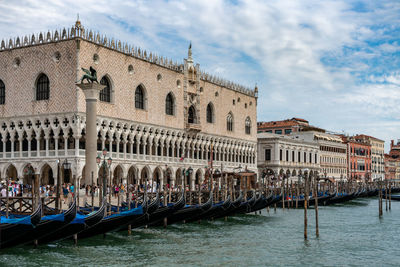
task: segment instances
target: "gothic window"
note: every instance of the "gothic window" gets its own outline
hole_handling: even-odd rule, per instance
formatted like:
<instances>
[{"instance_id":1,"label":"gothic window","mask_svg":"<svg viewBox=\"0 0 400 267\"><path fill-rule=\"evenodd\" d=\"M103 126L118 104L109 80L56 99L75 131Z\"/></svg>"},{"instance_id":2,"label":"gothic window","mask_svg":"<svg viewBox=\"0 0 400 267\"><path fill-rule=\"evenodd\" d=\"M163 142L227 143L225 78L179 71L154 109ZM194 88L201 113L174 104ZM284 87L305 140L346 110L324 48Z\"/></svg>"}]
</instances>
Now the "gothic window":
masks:
<instances>
[{"instance_id":1,"label":"gothic window","mask_svg":"<svg viewBox=\"0 0 400 267\"><path fill-rule=\"evenodd\" d=\"M174 98L172 94L173 93L169 93L166 98L166 111L165 111L167 115L174 115Z\"/></svg>"},{"instance_id":2,"label":"gothic window","mask_svg":"<svg viewBox=\"0 0 400 267\"><path fill-rule=\"evenodd\" d=\"M141 109L145 109L145 96L144 91L141 85L140 85L136 88L135 95L135 108Z\"/></svg>"},{"instance_id":3,"label":"gothic window","mask_svg":"<svg viewBox=\"0 0 400 267\"><path fill-rule=\"evenodd\" d=\"M233 117L232 113L229 113L227 116L226 123L227 121L227 130L229 131L233 131Z\"/></svg>"},{"instance_id":4,"label":"gothic window","mask_svg":"<svg viewBox=\"0 0 400 267\"><path fill-rule=\"evenodd\" d=\"M208 124L209 123L214 123L214 108L212 103L210 102L207 106L206 115Z\"/></svg>"},{"instance_id":5,"label":"gothic window","mask_svg":"<svg viewBox=\"0 0 400 267\"><path fill-rule=\"evenodd\" d=\"M44 74L41 74L37 80L36 87L36 99L37 101L42 100L48 100L49 98L49 92L50 88L49 87L49 81L48 77Z\"/></svg>"},{"instance_id":6,"label":"gothic window","mask_svg":"<svg viewBox=\"0 0 400 267\"><path fill-rule=\"evenodd\" d=\"M111 101L111 87L109 79L105 76L101 79L100 84L101 84L105 86L105 88L100 91L100 93L99 97L100 101L106 102L110 103Z\"/></svg>"},{"instance_id":7,"label":"gothic window","mask_svg":"<svg viewBox=\"0 0 400 267\"><path fill-rule=\"evenodd\" d=\"M0 81L0 105L6 104L5 103L5 85L1 79Z\"/></svg>"},{"instance_id":8,"label":"gothic window","mask_svg":"<svg viewBox=\"0 0 400 267\"><path fill-rule=\"evenodd\" d=\"M251 132L251 121L249 117L247 117L245 121L245 132L246 134L250 134Z\"/></svg>"},{"instance_id":9,"label":"gothic window","mask_svg":"<svg viewBox=\"0 0 400 267\"><path fill-rule=\"evenodd\" d=\"M196 123L196 112L194 107L192 106L190 106L188 112L188 123Z\"/></svg>"}]
</instances>

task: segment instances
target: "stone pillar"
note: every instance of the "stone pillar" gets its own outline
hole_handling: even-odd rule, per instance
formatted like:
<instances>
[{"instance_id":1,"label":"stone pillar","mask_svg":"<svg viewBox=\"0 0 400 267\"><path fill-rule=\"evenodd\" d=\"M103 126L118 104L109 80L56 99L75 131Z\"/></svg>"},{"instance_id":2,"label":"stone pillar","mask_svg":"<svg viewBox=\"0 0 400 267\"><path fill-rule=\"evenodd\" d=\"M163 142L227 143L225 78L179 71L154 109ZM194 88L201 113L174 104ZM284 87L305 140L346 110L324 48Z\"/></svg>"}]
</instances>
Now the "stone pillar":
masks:
<instances>
[{"instance_id":1,"label":"stone pillar","mask_svg":"<svg viewBox=\"0 0 400 267\"><path fill-rule=\"evenodd\" d=\"M23 135L21 134L18 139L19 143L19 157L22 157L22 153L23 151L22 147L23 141Z\"/></svg>"},{"instance_id":2,"label":"stone pillar","mask_svg":"<svg viewBox=\"0 0 400 267\"><path fill-rule=\"evenodd\" d=\"M64 155L67 156L68 154L68 137L66 136L64 136Z\"/></svg>"},{"instance_id":3,"label":"stone pillar","mask_svg":"<svg viewBox=\"0 0 400 267\"><path fill-rule=\"evenodd\" d=\"M28 158L32 157L31 156L31 143L32 139L30 134L27 138L28 144Z\"/></svg>"},{"instance_id":4,"label":"stone pillar","mask_svg":"<svg viewBox=\"0 0 400 267\"><path fill-rule=\"evenodd\" d=\"M40 150L41 152L40 145L40 136L41 135L37 136L36 140L37 144L36 151L37 152L36 155L38 157L40 157Z\"/></svg>"},{"instance_id":5,"label":"stone pillar","mask_svg":"<svg viewBox=\"0 0 400 267\"><path fill-rule=\"evenodd\" d=\"M58 149L59 151L59 138L58 134L56 134L54 135L55 147L55 156L58 156L59 154Z\"/></svg>"},{"instance_id":6,"label":"stone pillar","mask_svg":"<svg viewBox=\"0 0 400 267\"><path fill-rule=\"evenodd\" d=\"M78 87L81 88L85 95L86 103L86 135L85 160L86 164L85 171L85 184L91 184L91 173L93 172L94 176L93 178L95 182L97 179L97 165L96 161L97 151L97 129L96 125L97 111L97 102L100 90L101 90L106 86L96 83L91 83L87 84L77 84Z\"/></svg>"},{"instance_id":7,"label":"stone pillar","mask_svg":"<svg viewBox=\"0 0 400 267\"><path fill-rule=\"evenodd\" d=\"M49 155L49 134L45 134L45 154L47 158Z\"/></svg>"},{"instance_id":8,"label":"stone pillar","mask_svg":"<svg viewBox=\"0 0 400 267\"><path fill-rule=\"evenodd\" d=\"M102 146L101 150L104 150L105 146L105 134L103 131L101 134L101 140Z\"/></svg>"},{"instance_id":9,"label":"stone pillar","mask_svg":"<svg viewBox=\"0 0 400 267\"><path fill-rule=\"evenodd\" d=\"M125 139L123 139L123 159L126 159L127 147L127 140Z\"/></svg>"},{"instance_id":10,"label":"stone pillar","mask_svg":"<svg viewBox=\"0 0 400 267\"><path fill-rule=\"evenodd\" d=\"M78 157L79 155L79 141L80 137L78 136L74 136L75 142L75 157ZM96 135L96 152L97 150L97 133Z\"/></svg>"},{"instance_id":11,"label":"stone pillar","mask_svg":"<svg viewBox=\"0 0 400 267\"><path fill-rule=\"evenodd\" d=\"M15 144L15 142L14 144L15 139L13 134L10 138L11 146L11 158L14 158L14 148Z\"/></svg>"}]
</instances>

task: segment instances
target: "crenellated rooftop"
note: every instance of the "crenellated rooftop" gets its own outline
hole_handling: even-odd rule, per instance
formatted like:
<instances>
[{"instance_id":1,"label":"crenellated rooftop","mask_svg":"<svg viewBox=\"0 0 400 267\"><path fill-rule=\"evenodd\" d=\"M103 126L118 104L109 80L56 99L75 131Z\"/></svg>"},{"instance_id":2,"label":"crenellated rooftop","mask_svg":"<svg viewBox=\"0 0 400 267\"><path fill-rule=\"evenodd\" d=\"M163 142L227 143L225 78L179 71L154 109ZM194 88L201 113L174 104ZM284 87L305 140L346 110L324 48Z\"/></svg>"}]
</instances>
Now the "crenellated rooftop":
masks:
<instances>
[{"instance_id":1,"label":"crenellated rooftop","mask_svg":"<svg viewBox=\"0 0 400 267\"><path fill-rule=\"evenodd\" d=\"M113 38L109 39L106 35L102 35L98 32L90 30L85 30L81 25L79 20L69 29L64 28L59 30L44 32L45 33L32 34L31 36L17 37L13 39L6 40L2 39L0 46L0 52L14 49L64 41L79 38L116 51L163 67L178 72L183 73L183 64L181 64L165 57L160 56L155 53L147 51L138 47L120 41ZM254 89L249 88L208 73L200 70L200 79L204 81L208 82L254 97L258 97L258 90L256 86Z\"/></svg>"}]
</instances>

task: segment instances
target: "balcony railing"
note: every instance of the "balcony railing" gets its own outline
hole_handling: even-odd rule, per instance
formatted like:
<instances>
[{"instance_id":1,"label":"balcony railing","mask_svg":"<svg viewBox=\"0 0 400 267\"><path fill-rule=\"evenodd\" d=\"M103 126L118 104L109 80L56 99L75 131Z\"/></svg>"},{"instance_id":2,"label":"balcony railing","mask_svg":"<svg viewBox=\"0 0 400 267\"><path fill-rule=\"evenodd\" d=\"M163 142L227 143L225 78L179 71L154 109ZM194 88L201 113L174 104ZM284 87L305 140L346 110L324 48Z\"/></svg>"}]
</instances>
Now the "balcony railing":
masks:
<instances>
[{"instance_id":1,"label":"balcony railing","mask_svg":"<svg viewBox=\"0 0 400 267\"><path fill-rule=\"evenodd\" d=\"M186 123L186 129L190 131L197 132L201 131L201 125L197 123Z\"/></svg>"}]
</instances>

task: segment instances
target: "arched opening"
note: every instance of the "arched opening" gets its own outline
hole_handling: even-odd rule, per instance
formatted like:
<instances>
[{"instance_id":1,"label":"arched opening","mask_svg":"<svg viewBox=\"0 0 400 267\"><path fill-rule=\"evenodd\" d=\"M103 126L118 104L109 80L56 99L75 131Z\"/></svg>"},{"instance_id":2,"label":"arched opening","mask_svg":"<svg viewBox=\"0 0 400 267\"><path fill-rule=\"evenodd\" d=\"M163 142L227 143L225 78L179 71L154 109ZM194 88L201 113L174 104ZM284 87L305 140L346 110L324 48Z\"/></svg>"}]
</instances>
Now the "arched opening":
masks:
<instances>
[{"instance_id":1,"label":"arched opening","mask_svg":"<svg viewBox=\"0 0 400 267\"><path fill-rule=\"evenodd\" d=\"M153 175L153 191L157 190L161 184L161 177L162 177L160 168L158 167L154 170Z\"/></svg>"},{"instance_id":2,"label":"arched opening","mask_svg":"<svg viewBox=\"0 0 400 267\"><path fill-rule=\"evenodd\" d=\"M11 180L17 180L18 176L18 173L16 167L13 165L11 165L7 168L6 173L6 177L7 177Z\"/></svg>"},{"instance_id":3,"label":"arched opening","mask_svg":"<svg viewBox=\"0 0 400 267\"><path fill-rule=\"evenodd\" d=\"M174 98L172 93L168 93L167 97L166 95L165 111L167 115L174 115L174 107L175 103L174 102Z\"/></svg>"},{"instance_id":4,"label":"arched opening","mask_svg":"<svg viewBox=\"0 0 400 267\"><path fill-rule=\"evenodd\" d=\"M99 96L100 101L106 102L110 103L111 101L111 84L108 78L109 77L103 76L100 82L100 84L104 85L106 87L100 91Z\"/></svg>"},{"instance_id":5,"label":"arched opening","mask_svg":"<svg viewBox=\"0 0 400 267\"><path fill-rule=\"evenodd\" d=\"M245 133L247 134L251 134L251 121L249 117L247 117L245 121Z\"/></svg>"},{"instance_id":6,"label":"arched opening","mask_svg":"<svg viewBox=\"0 0 400 267\"><path fill-rule=\"evenodd\" d=\"M55 184L53 172L52 168L47 164L45 164L42 168L40 178L40 185L53 185Z\"/></svg>"},{"instance_id":7,"label":"arched opening","mask_svg":"<svg viewBox=\"0 0 400 267\"><path fill-rule=\"evenodd\" d=\"M194 106L190 106L188 112L188 123L197 123L196 112Z\"/></svg>"},{"instance_id":8,"label":"arched opening","mask_svg":"<svg viewBox=\"0 0 400 267\"><path fill-rule=\"evenodd\" d=\"M61 171L63 179L63 183L73 183L72 178L72 174L71 169L64 169L64 168L61 164Z\"/></svg>"},{"instance_id":9,"label":"arched opening","mask_svg":"<svg viewBox=\"0 0 400 267\"><path fill-rule=\"evenodd\" d=\"M123 170L121 166L119 165L114 169L113 176L113 185L118 185L122 184L123 180Z\"/></svg>"},{"instance_id":10,"label":"arched opening","mask_svg":"<svg viewBox=\"0 0 400 267\"><path fill-rule=\"evenodd\" d=\"M197 171L195 175L195 188L196 186L195 190L199 190L201 185L202 179L202 174L200 170L201 169L197 170Z\"/></svg>"},{"instance_id":11,"label":"arched opening","mask_svg":"<svg viewBox=\"0 0 400 267\"><path fill-rule=\"evenodd\" d=\"M206 115L208 124L209 123L214 123L214 107L212 103L210 102L207 106Z\"/></svg>"},{"instance_id":12,"label":"arched opening","mask_svg":"<svg viewBox=\"0 0 400 267\"><path fill-rule=\"evenodd\" d=\"M176 178L175 187L178 187L183 185L182 174L182 169L179 168L176 172L175 176Z\"/></svg>"},{"instance_id":13,"label":"arched opening","mask_svg":"<svg viewBox=\"0 0 400 267\"><path fill-rule=\"evenodd\" d=\"M48 77L44 74L40 74L37 80L36 85L36 99L37 101L44 100L48 100L49 98L49 89L50 91L49 84L50 86Z\"/></svg>"},{"instance_id":14,"label":"arched opening","mask_svg":"<svg viewBox=\"0 0 400 267\"><path fill-rule=\"evenodd\" d=\"M109 168L106 167L102 165L99 169L98 174L97 184L100 186L104 185L103 184L103 182L104 180L106 184L109 185L109 178L110 172Z\"/></svg>"},{"instance_id":15,"label":"arched opening","mask_svg":"<svg viewBox=\"0 0 400 267\"><path fill-rule=\"evenodd\" d=\"M142 85L140 85L136 88L135 93L135 108L140 109L145 109L145 94L144 89Z\"/></svg>"},{"instance_id":16,"label":"arched opening","mask_svg":"<svg viewBox=\"0 0 400 267\"><path fill-rule=\"evenodd\" d=\"M233 131L233 115L230 111L230 114L229 112L226 119L227 127L227 131Z\"/></svg>"},{"instance_id":17,"label":"arched opening","mask_svg":"<svg viewBox=\"0 0 400 267\"><path fill-rule=\"evenodd\" d=\"M32 186L33 184L35 172L34 174L34 168L29 164L25 166L23 170L23 181L22 181L24 185L28 185Z\"/></svg>"},{"instance_id":18,"label":"arched opening","mask_svg":"<svg viewBox=\"0 0 400 267\"><path fill-rule=\"evenodd\" d=\"M128 185L133 185L138 183L137 178L137 169L133 166L129 168L127 180Z\"/></svg>"},{"instance_id":19,"label":"arched opening","mask_svg":"<svg viewBox=\"0 0 400 267\"><path fill-rule=\"evenodd\" d=\"M149 176L150 177L148 169L146 167L142 169L140 179L141 179L141 183L143 183L149 180Z\"/></svg>"},{"instance_id":20,"label":"arched opening","mask_svg":"<svg viewBox=\"0 0 400 267\"><path fill-rule=\"evenodd\" d=\"M5 85L3 81L1 79L0 82L0 105L6 104L5 103Z\"/></svg>"}]
</instances>

